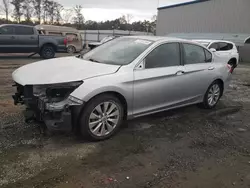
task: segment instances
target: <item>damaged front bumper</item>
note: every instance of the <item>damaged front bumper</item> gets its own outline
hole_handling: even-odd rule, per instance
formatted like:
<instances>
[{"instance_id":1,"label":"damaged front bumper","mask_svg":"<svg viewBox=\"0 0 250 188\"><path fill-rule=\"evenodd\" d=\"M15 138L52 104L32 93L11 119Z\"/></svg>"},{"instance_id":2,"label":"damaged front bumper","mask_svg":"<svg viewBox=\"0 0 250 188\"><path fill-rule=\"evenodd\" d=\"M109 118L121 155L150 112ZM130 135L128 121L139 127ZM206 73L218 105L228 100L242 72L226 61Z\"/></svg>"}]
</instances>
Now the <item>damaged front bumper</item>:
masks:
<instances>
[{"instance_id":1,"label":"damaged front bumper","mask_svg":"<svg viewBox=\"0 0 250 188\"><path fill-rule=\"evenodd\" d=\"M24 113L26 123L27 122L34 120L41 122L44 122L49 130L62 131L71 131L77 123L76 120L83 104L85 104L80 100L72 96L66 96L63 100L57 101L51 101L46 95L38 96L33 95L33 86L23 86L16 84L17 92L13 96L14 103L15 105L19 104L23 104L27 107Z\"/></svg>"}]
</instances>

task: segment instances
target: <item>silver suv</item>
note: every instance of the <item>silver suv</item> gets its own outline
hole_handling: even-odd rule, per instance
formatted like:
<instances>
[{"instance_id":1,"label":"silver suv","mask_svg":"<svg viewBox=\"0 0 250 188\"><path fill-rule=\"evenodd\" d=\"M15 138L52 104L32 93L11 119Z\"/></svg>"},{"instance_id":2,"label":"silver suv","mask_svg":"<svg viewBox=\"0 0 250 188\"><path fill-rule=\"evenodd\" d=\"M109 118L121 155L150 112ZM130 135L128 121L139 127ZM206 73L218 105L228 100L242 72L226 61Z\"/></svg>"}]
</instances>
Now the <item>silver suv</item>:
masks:
<instances>
[{"instance_id":1,"label":"silver suv","mask_svg":"<svg viewBox=\"0 0 250 188\"><path fill-rule=\"evenodd\" d=\"M13 97L15 104L20 103L27 105L26 120L35 118L35 120L44 121L48 128L54 130L74 130L89 138L96 140L102 140L111 137L119 128L124 120L133 118L188 105L200 103L206 108L214 108L228 85L231 75L231 67L226 65L225 62L215 62L212 53L205 47L197 43L185 40L172 38L147 36L134 36L132 37L122 37L106 43L82 56L60 58L42 61L23 66L15 71L12 76L17 88L17 92Z\"/></svg>"}]
</instances>

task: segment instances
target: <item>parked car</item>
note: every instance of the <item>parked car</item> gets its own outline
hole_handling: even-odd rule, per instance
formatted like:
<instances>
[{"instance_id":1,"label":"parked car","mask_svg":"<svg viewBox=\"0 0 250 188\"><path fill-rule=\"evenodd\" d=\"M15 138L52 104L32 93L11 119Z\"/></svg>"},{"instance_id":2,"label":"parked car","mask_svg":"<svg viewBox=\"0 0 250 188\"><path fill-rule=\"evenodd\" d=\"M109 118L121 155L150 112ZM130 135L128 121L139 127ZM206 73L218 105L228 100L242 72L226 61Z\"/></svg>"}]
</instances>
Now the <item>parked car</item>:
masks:
<instances>
[{"instance_id":1,"label":"parked car","mask_svg":"<svg viewBox=\"0 0 250 188\"><path fill-rule=\"evenodd\" d=\"M59 36L53 36L39 35L39 34L35 27L25 25L13 24L3 24L5 25L0 25L0 53L30 53L32 52L37 53L42 57L46 59L52 58L54 57L56 52L62 51L66 51L67 40L65 37Z\"/></svg>"},{"instance_id":2,"label":"parked car","mask_svg":"<svg viewBox=\"0 0 250 188\"><path fill-rule=\"evenodd\" d=\"M26 119L35 118L44 122L50 130L74 130L82 135L95 140L101 140L109 138L116 133L125 119L129 119L179 107L199 103L205 108L211 109L215 107L228 85L231 77L231 67L222 62L215 62L213 55L207 48L195 42L179 39L163 37L145 36L132 36L130 37L122 37L104 44L81 56L59 58L51 60L42 61L26 65L14 71L12 75L13 79L16 84L17 92L13 97L15 104L21 103L27 106Z\"/></svg>"},{"instance_id":3,"label":"parked car","mask_svg":"<svg viewBox=\"0 0 250 188\"><path fill-rule=\"evenodd\" d=\"M88 44L89 48L92 49L93 49L107 42L119 37L120 36L106 36L108 37L104 37L100 42L93 42Z\"/></svg>"},{"instance_id":4,"label":"parked car","mask_svg":"<svg viewBox=\"0 0 250 188\"><path fill-rule=\"evenodd\" d=\"M83 43L82 36L79 30L75 29L76 28L62 26L46 25L36 25L35 27L39 32L41 34L57 36L63 36L67 38L67 52L70 53L80 52L83 48Z\"/></svg>"},{"instance_id":5,"label":"parked car","mask_svg":"<svg viewBox=\"0 0 250 188\"><path fill-rule=\"evenodd\" d=\"M220 40L194 40L199 43L200 43L208 48L213 52L214 52L217 57L226 62L235 68L238 65L239 61L239 53L237 48L235 44L232 42Z\"/></svg>"}]
</instances>

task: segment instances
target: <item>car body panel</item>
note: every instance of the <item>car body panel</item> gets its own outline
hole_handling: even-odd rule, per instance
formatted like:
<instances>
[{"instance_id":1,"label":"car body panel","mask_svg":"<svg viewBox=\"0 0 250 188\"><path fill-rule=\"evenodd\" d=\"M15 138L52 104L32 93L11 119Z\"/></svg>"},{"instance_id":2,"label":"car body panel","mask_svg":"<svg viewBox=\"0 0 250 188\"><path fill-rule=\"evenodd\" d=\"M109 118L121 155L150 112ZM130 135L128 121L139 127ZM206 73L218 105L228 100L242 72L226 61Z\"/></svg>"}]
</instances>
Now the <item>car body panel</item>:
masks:
<instances>
[{"instance_id":1,"label":"car body panel","mask_svg":"<svg viewBox=\"0 0 250 188\"><path fill-rule=\"evenodd\" d=\"M13 72L12 76L14 80L18 83L22 85L39 85L44 84L65 83L75 81L84 80L88 78L94 77L102 75L114 73L118 70L120 66L103 64L100 64L83 60L75 57L68 57L64 58L60 58L41 61L34 63L28 64L20 68Z\"/></svg>"}]
</instances>

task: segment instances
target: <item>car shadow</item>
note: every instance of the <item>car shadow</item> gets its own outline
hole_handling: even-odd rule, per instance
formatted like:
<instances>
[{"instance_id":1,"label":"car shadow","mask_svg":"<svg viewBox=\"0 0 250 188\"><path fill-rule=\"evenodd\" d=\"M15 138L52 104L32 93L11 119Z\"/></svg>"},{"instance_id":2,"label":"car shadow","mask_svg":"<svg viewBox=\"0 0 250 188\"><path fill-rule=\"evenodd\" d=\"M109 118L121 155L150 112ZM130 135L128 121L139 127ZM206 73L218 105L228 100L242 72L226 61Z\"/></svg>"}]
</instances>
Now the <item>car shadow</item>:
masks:
<instances>
[{"instance_id":1,"label":"car shadow","mask_svg":"<svg viewBox=\"0 0 250 188\"><path fill-rule=\"evenodd\" d=\"M0 52L0 59L11 59L15 60L16 59L28 59L26 58L33 59L42 59L39 55L35 54L36 55L30 56L33 54L1 54Z\"/></svg>"}]
</instances>

